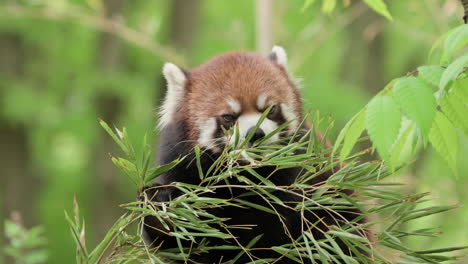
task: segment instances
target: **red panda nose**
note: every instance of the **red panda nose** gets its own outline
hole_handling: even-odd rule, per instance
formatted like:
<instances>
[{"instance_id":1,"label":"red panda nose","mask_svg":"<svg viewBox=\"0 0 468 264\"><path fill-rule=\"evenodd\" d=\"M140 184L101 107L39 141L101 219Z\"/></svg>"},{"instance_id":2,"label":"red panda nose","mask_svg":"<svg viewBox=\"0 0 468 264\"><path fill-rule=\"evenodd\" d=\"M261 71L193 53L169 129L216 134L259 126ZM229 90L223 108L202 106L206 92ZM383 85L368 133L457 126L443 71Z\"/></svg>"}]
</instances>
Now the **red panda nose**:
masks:
<instances>
[{"instance_id":1,"label":"red panda nose","mask_svg":"<svg viewBox=\"0 0 468 264\"><path fill-rule=\"evenodd\" d=\"M265 135L264 131L260 128L257 128L257 129L254 133L251 139L250 138L250 143L252 143L259 139L263 138ZM255 128L256 127L252 127L248 129L247 134L246 136L250 134Z\"/></svg>"}]
</instances>

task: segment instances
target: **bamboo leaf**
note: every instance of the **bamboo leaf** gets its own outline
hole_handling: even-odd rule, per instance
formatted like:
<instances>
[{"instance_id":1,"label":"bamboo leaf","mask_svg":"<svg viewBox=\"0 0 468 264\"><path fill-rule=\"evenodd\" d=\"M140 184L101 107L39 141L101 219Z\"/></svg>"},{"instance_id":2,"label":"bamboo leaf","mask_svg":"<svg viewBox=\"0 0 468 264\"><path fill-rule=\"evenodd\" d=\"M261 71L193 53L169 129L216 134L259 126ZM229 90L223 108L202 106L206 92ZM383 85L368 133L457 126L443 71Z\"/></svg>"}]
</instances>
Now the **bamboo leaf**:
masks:
<instances>
[{"instance_id":1,"label":"bamboo leaf","mask_svg":"<svg viewBox=\"0 0 468 264\"><path fill-rule=\"evenodd\" d=\"M113 139L122 150L123 151L128 155L130 155L129 149L127 148L120 138L116 135L115 134L105 121L101 120L99 122L100 124L104 129Z\"/></svg>"},{"instance_id":2,"label":"bamboo leaf","mask_svg":"<svg viewBox=\"0 0 468 264\"><path fill-rule=\"evenodd\" d=\"M275 211L271 209L261 205L250 202L245 200L240 199L236 198L235 201L252 208L259 209L257 210L263 211L269 213L273 215L277 215Z\"/></svg>"},{"instance_id":3,"label":"bamboo leaf","mask_svg":"<svg viewBox=\"0 0 468 264\"><path fill-rule=\"evenodd\" d=\"M375 11L381 15L385 17L390 20L394 20L393 19L391 15L388 10L387 6L383 0L364 0L365 3Z\"/></svg>"},{"instance_id":4,"label":"bamboo leaf","mask_svg":"<svg viewBox=\"0 0 468 264\"><path fill-rule=\"evenodd\" d=\"M433 249L427 250L415 251L415 253L420 254L430 254L437 253L450 252L467 249L468 247L468 246L464 246L460 247L453 247L443 248Z\"/></svg>"},{"instance_id":5,"label":"bamboo leaf","mask_svg":"<svg viewBox=\"0 0 468 264\"><path fill-rule=\"evenodd\" d=\"M451 122L441 113L437 112L435 117L434 122L429 135L429 140L433 146L445 160L454 173L457 176L457 169L458 147L459 149L458 140L458 136L456 131Z\"/></svg>"},{"instance_id":6,"label":"bamboo leaf","mask_svg":"<svg viewBox=\"0 0 468 264\"><path fill-rule=\"evenodd\" d=\"M133 183L137 186L139 186L140 182L140 179L138 178L138 174L137 174L135 165L129 161L122 158L118 158L112 157L111 159L113 163L123 171L125 172L125 173Z\"/></svg>"},{"instance_id":7,"label":"bamboo leaf","mask_svg":"<svg viewBox=\"0 0 468 264\"><path fill-rule=\"evenodd\" d=\"M397 106L391 97L385 96L377 96L368 105L366 109L366 124L367 130L372 141L377 150L383 159L388 160L391 148L398 135L400 126L401 116Z\"/></svg>"},{"instance_id":8,"label":"bamboo leaf","mask_svg":"<svg viewBox=\"0 0 468 264\"><path fill-rule=\"evenodd\" d=\"M258 241L259 240L260 240L263 235L264 234L262 234L255 237L250 241L249 242L245 248L248 249L252 248ZM235 256L235 257L231 262L231 263L235 263L242 255L246 253L245 249L244 251L243 249L239 254Z\"/></svg>"},{"instance_id":9,"label":"bamboo leaf","mask_svg":"<svg viewBox=\"0 0 468 264\"><path fill-rule=\"evenodd\" d=\"M199 176L200 180L202 180L204 179L204 175L201 163L201 151L199 146L197 144L194 148L194 150L196 157L196 162Z\"/></svg>"},{"instance_id":10,"label":"bamboo leaf","mask_svg":"<svg viewBox=\"0 0 468 264\"><path fill-rule=\"evenodd\" d=\"M185 157L181 157L183 158L177 159L167 164L156 167L157 168L150 169L145 177L145 184L149 183L150 182L155 178L160 175L165 173L170 170L176 166L182 161L186 158Z\"/></svg>"},{"instance_id":11,"label":"bamboo leaf","mask_svg":"<svg viewBox=\"0 0 468 264\"><path fill-rule=\"evenodd\" d=\"M402 78L395 84L394 93L394 97L406 115L417 124L421 131L424 139L426 139L431 127L434 117L436 109L436 102L431 90L424 82L414 77Z\"/></svg>"}]
</instances>

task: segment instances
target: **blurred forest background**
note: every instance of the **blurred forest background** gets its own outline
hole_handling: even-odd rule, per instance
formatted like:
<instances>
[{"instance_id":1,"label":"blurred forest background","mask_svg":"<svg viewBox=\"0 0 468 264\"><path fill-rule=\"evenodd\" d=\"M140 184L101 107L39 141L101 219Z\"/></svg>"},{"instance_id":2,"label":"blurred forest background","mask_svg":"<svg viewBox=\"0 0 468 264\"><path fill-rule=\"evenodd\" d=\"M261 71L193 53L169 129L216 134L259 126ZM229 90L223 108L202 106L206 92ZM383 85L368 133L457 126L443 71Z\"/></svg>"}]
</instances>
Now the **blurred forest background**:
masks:
<instances>
[{"instance_id":1,"label":"blurred forest background","mask_svg":"<svg viewBox=\"0 0 468 264\"><path fill-rule=\"evenodd\" d=\"M4 219L20 216L25 227L40 225L44 227L49 251L49 263L71 263L74 258L74 246L63 210L71 210L75 194L86 220L88 239L98 241L122 212L118 205L136 199L136 190L111 162L109 153L119 153L113 142L100 127L98 118L117 126L126 126L137 144L146 132L153 141L157 142L156 111L165 90L160 68L167 60L189 68L197 65L217 54L231 50L256 50L267 55L273 44L282 45L288 53L291 69L296 76L302 78L304 101L308 110L319 110L324 117L330 115L336 122L331 138L333 139L346 122L391 80L430 62L429 53L431 47L442 34L462 23L463 10L458 0L387 1L393 21L380 16L360 1L338 1L336 9L330 14L323 13L319 2L303 10L304 0L272 1L163 0L158 1L100 0L0 0L0 223L3 228ZM409 183L404 188L408 192L432 192L435 204L468 204L468 162L460 160L460 178L456 179L435 150L419 152L417 162L393 179ZM444 235L436 240L429 238L408 241L414 248L445 247L468 244L468 206L418 222L421 229L427 224L439 226ZM466 159L468 153L467 140L461 143L461 157ZM7 261L0 256L0 263Z\"/></svg>"}]
</instances>

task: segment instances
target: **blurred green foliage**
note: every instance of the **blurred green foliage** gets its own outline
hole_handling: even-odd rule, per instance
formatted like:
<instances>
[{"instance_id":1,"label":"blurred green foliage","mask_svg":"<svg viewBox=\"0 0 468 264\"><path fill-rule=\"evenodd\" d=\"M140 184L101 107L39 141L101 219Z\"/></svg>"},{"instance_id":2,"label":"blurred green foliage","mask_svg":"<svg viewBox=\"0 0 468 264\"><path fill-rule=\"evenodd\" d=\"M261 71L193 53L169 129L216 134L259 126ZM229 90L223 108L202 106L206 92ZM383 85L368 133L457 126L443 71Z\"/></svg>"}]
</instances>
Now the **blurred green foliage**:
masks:
<instances>
[{"instance_id":1,"label":"blurred green foliage","mask_svg":"<svg viewBox=\"0 0 468 264\"><path fill-rule=\"evenodd\" d=\"M47 257L47 252L45 248L46 244L44 237L44 230L40 226L32 228L29 230L26 229L18 223L14 223L13 221L7 220L5 223L5 234L9 241L9 245L2 249L5 254L15 259L18 263L31 264L37 264L46 263Z\"/></svg>"},{"instance_id":2,"label":"blurred green foliage","mask_svg":"<svg viewBox=\"0 0 468 264\"><path fill-rule=\"evenodd\" d=\"M108 155L114 147L111 141L100 129L98 117L120 127L124 124L131 130L132 142L139 142L147 131L149 141L155 140L156 111L164 86L160 74L161 65L169 59L190 68L221 52L240 49L254 50L256 41L255 24L255 5L251 0L225 1L208 0L194 1L198 9L192 11L199 14L193 27L193 40L187 45L177 43L173 18L179 1L69 0L0 0L0 142L2 219L15 210L20 212L26 225L43 225L50 250L49 263L69 263L74 257L74 248L63 212L71 207L74 193L82 208L81 212L87 220L88 239L95 242L121 214L117 205L136 196L134 191L114 167ZM303 9L304 0L273 1L273 40L287 49L292 72L301 79L306 110L319 110L337 121L333 135L389 81L422 65L437 64L439 56L426 56L439 36L461 23L462 11L458 0L388 1L392 22L376 14L364 4L354 1L348 6L340 1L331 14L324 14L319 4ZM409 183L408 193L431 191L436 198L434 204L466 204L468 200L465 191L468 187L468 164L462 159L468 155L468 142L461 142L458 180L452 180L450 169L434 151L421 152L416 163L398 177ZM412 241L416 247L461 245L468 243L468 209L463 207L447 214L433 217L430 224L436 223L446 235L435 241L429 237ZM116 21L125 26L116 28L108 21Z\"/></svg>"}]
</instances>

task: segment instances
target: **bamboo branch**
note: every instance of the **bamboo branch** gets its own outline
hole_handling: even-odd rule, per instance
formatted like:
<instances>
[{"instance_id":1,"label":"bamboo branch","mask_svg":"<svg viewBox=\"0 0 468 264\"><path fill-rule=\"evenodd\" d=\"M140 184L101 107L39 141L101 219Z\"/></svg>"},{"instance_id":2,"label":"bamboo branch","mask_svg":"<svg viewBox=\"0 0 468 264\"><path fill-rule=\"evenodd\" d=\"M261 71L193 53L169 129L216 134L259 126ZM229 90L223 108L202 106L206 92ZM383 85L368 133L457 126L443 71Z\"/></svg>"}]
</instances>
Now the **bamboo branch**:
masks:
<instances>
[{"instance_id":1,"label":"bamboo branch","mask_svg":"<svg viewBox=\"0 0 468 264\"><path fill-rule=\"evenodd\" d=\"M129 27L114 19L89 14L81 8L70 5L60 10L49 7L34 8L26 7L15 4L0 6L0 12L3 16L18 17L25 17L52 20L67 22L83 25L114 35L126 41L144 49L163 60L172 62L182 66L186 66L186 62L183 58L176 54L174 50L168 47L158 44L145 34Z\"/></svg>"}]
</instances>

